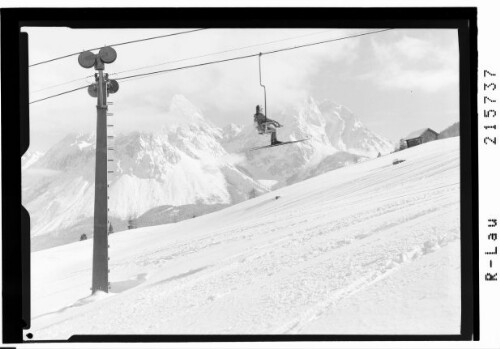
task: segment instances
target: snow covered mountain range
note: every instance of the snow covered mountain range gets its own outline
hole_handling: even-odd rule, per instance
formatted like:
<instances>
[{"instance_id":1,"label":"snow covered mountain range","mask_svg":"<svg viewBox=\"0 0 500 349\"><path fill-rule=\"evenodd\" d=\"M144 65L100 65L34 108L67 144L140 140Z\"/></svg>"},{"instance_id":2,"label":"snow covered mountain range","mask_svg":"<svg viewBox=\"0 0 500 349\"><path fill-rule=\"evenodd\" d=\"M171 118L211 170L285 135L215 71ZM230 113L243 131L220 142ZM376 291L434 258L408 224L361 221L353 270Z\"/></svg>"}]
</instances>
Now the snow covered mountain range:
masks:
<instances>
[{"instance_id":1,"label":"snow covered mountain range","mask_svg":"<svg viewBox=\"0 0 500 349\"><path fill-rule=\"evenodd\" d=\"M318 102L311 97L298 107L283 109L276 114L267 116L278 121L285 127L278 129L278 140L297 140L310 137L308 141L285 146L266 149L246 153L246 161L242 166L255 178L275 179L282 184L291 184L290 179L295 179L293 182L303 179L305 173L321 164L326 158L331 157L340 152L344 152L345 164L355 162L362 158L375 158L379 153L386 154L394 150L394 146L387 140L366 128L353 114L350 110L329 100ZM247 149L261 145L269 144L269 136L257 136L253 124L249 123L243 127L232 125L225 128L224 147L230 152L243 152Z\"/></svg>"},{"instance_id":2,"label":"snow covered mountain range","mask_svg":"<svg viewBox=\"0 0 500 349\"><path fill-rule=\"evenodd\" d=\"M114 172L108 176L110 221L120 226L129 218L137 218L158 207L191 207L197 204L211 212L210 206L224 207L246 200L252 195L259 195L270 190L269 183L275 183L273 189L300 181L336 168L388 153L393 150L393 145L387 140L370 131L346 108L331 101L318 102L310 98L298 107L285 109L270 117L285 125L278 132L279 140L295 140L309 137L309 141L263 150L248 152L249 148L269 143L269 135L260 136L256 133L250 114L248 124L243 126L232 124L222 128L215 126L185 97L178 95L171 100L169 116L183 122L149 133L137 132L115 136L112 145L115 151L109 153L110 167ZM23 203L30 213L32 237L57 240L57 244L75 241L82 232L92 233L91 218L93 214L95 136L91 134L69 134L45 153L26 154L23 158Z\"/></svg>"}]
</instances>

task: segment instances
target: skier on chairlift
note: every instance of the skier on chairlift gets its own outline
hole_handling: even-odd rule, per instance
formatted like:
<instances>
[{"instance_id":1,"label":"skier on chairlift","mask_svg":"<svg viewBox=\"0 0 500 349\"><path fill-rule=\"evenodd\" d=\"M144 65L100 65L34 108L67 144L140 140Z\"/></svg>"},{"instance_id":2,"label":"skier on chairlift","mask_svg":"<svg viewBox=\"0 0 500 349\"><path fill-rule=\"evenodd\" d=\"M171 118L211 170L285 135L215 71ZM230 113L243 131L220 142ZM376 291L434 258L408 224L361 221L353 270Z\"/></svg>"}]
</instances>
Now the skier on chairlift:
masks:
<instances>
[{"instance_id":1,"label":"skier on chairlift","mask_svg":"<svg viewBox=\"0 0 500 349\"><path fill-rule=\"evenodd\" d=\"M254 123L256 128L260 134L264 134L271 133L271 145L281 144L283 142L278 141L276 135L276 128L283 126L278 122L274 120L268 119L263 113L262 107L260 105L256 105L256 113L254 116Z\"/></svg>"},{"instance_id":2,"label":"skier on chairlift","mask_svg":"<svg viewBox=\"0 0 500 349\"><path fill-rule=\"evenodd\" d=\"M266 134L271 133L271 145L261 146L249 149L247 150L251 151L283 145L301 142L306 141L310 138L306 138L297 140L291 140L283 142L277 140L276 133L276 129L283 126L280 123L274 120L268 119L265 113L267 113L266 92L266 88L264 84L262 84L261 69L261 60L262 53L259 54L259 81L260 85L264 90L264 102L266 107L265 110L259 105L256 106L256 113L254 116L254 123L257 130L259 134Z\"/></svg>"}]
</instances>

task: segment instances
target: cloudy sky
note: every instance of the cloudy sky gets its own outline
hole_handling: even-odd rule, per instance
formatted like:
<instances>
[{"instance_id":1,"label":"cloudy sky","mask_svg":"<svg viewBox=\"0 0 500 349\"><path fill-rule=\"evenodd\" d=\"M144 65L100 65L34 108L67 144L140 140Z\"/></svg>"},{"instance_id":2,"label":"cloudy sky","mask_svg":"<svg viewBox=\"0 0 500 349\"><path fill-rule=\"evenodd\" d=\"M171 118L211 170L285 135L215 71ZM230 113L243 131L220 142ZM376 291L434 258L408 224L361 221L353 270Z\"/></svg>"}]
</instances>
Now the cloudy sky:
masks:
<instances>
[{"instance_id":1,"label":"cloudy sky","mask_svg":"<svg viewBox=\"0 0 500 349\"><path fill-rule=\"evenodd\" d=\"M300 103L310 96L318 100L330 99L348 107L368 128L394 141L419 128L430 127L439 131L459 120L459 59L457 30L440 29L396 30L263 56L263 78L268 90L268 107L271 119L275 110ZM202 111L203 115L220 127L232 122L238 124L251 123L256 104L263 104L263 95L258 76L258 57L155 75L143 78L120 81L120 91L109 99L115 103L109 110L115 114L116 133L126 133L134 130L152 131L171 123L168 112L171 99L176 94L185 96ZM119 57L115 62L106 66L106 72L118 77L216 60L373 31L377 29L316 29L211 29L172 37L115 47ZM30 150L45 150L70 132L92 132L95 128L95 100L84 90L30 105ZM30 64L66 54L111 44L181 31L186 29L142 30L135 29L99 30L84 30L64 28L23 28L29 35ZM69 58L30 68L30 97L32 101L91 83L94 70L80 67L75 56ZM217 52L238 49L231 52Z\"/></svg>"}]
</instances>

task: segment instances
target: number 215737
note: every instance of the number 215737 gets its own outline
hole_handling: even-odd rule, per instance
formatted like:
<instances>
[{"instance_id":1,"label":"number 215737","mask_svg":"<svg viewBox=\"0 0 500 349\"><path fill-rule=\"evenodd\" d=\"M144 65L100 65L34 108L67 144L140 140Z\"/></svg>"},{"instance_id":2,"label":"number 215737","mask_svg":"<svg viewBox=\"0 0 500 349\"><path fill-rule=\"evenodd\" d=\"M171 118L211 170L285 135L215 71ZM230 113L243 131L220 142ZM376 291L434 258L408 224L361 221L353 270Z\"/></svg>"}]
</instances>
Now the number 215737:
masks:
<instances>
[{"instance_id":1,"label":"number 215737","mask_svg":"<svg viewBox=\"0 0 500 349\"><path fill-rule=\"evenodd\" d=\"M483 98L483 113L484 118L493 118L496 117L496 110L495 106L496 100L490 97L496 89L496 84L497 83L493 82L497 74L492 73L487 70L484 70L484 79L483 90L485 94ZM496 145L497 140L496 136L485 136L483 140L486 145ZM493 124L483 126L486 130L496 130L496 122L492 119L487 120Z\"/></svg>"}]
</instances>

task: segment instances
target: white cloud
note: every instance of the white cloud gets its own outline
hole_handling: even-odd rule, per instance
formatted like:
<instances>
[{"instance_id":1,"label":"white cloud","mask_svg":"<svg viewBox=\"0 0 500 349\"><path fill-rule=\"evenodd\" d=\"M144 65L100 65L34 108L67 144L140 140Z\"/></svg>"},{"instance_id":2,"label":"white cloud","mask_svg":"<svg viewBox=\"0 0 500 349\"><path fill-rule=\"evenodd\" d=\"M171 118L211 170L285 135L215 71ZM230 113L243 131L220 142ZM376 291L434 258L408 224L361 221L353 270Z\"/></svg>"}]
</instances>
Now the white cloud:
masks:
<instances>
[{"instance_id":1,"label":"white cloud","mask_svg":"<svg viewBox=\"0 0 500 349\"><path fill-rule=\"evenodd\" d=\"M441 45L437 42L405 36L398 41L394 43L372 41L373 50L378 66L370 72L359 76L360 78L367 79L384 88L391 89L417 89L426 92L432 93L451 86L458 86L459 74L459 55L456 41L452 41L447 45Z\"/></svg>"},{"instance_id":2,"label":"white cloud","mask_svg":"<svg viewBox=\"0 0 500 349\"><path fill-rule=\"evenodd\" d=\"M117 123L124 133L133 129L149 130L159 123L166 123L170 99L177 94L184 95L203 110L216 111L215 121L224 124L234 117L236 123L246 122L246 114L252 115L256 104L263 104L263 91L259 84L258 57L178 71L127 81L120 81L120 91L111 97L115 102L114 108L120 116ZM110 73L233 49L264 43L268 44L207 57L203 57L122 74L118 76L131 75L147 71L160 70L271 50L339 37L364 30L320 29L279 29L275 30L253 29L230 30L222 29L213 29L196 33L117 47L118 57L114 63L106 66L106 71ZM307 78L315 71L320 60L335 61L343 57L356 46L356 40L347 40L330 44L314 46L275 54L262 56L262 78L268 92L268 105L270 110L276 110L279 106L304 98L308 92ZM179 30L77 30L65 28L32 28L28 30L30 37L30 62L34 62L69 52L77 52L85 48L173 32ZM83 69L77 64L76 57L63 60L34 68L30 78L31 91L53 84L93 74L93 69ZM62 119L63 114L72 115L72 120L84 118L78 105L94 106L93 99L80 93L48 101L33 108L33 115L43 115L43 119L50 118ZM86 84L84 80L57 88L32 94L31 98L35 99ZM73 126L81 129L82 121L76 121Z\"/></svg>"},{"instance_id":3,"label":"white cloud","mask_svg":"<svg viewBox=\"0 0 500 349\"><path fill-rule=\"evenodd\" d=\"M432 44L427 41L422 40L422 39L405 36L394 45L396 51L400 54L411 60L419 60L429 56L432 52L433 49Z\"/></svg>"},{"instance_id":4,"label":"white cloud","mask_svg":"<svg viewBox=\"0 0 500 349\"><path fill-rule=\"evenodd\" d=\"M455 72L448 70L444 70L440 71L436 70L423 72L412 70L404 70L402 71L396 72L389 78L384 79L380 81L381 86L392 88L400 88L419 89L428 92L435 92L443 88L446 88L455 84L458 82L458 77Z\"/></svg>"}]
</instances>

